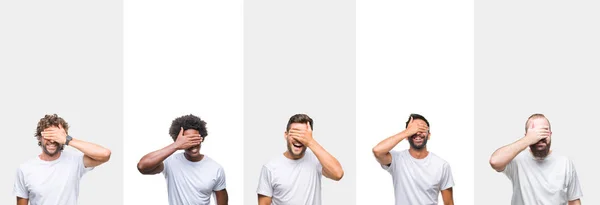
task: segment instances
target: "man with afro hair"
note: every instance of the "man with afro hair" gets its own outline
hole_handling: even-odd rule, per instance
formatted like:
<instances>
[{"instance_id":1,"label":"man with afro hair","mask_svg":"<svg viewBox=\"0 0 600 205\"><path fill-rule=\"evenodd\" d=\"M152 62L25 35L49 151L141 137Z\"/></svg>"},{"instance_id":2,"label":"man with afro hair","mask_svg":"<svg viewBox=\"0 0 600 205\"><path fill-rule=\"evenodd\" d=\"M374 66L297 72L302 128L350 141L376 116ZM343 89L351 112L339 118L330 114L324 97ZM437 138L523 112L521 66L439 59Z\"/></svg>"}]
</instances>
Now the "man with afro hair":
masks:
<instances>
[{"instance_id":1,"label":"man with afro hair","mask_svg":"<svg viewBox=\"0 0 600 205\"><path fill-rule=\"evenodd\" d=\"M226 189L226 179L224 171L220 164L208 157L200 153L201 144L207 136L206 123L198 117L190 114L174 119L170 128L169 133L174 142L163 148L150 153L141 158L137 166L138 170L145 175L151 175L163 173L167 182L169 204L174 205L188 204L209 205L212 193L215 196L217 205L228 205L228 195ZM179 150L183 150L183 152L174 153Z\"/></svg>"}]
</instances>

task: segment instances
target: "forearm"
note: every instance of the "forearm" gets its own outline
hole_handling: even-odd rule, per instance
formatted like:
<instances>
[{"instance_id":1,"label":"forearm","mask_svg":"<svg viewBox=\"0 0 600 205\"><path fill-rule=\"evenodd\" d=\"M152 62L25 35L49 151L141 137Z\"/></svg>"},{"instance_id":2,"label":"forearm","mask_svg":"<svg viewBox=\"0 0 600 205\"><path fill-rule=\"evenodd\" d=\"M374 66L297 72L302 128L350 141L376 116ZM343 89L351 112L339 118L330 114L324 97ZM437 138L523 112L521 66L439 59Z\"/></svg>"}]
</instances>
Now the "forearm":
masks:
<instances>
[{"instance_id":1,"label":"forearm","mask_svg":"<svg viewBox=\"0 0 600 205\"><path fill-rule=\"evenodd\" d=\"M161 164L165 159L171 155L176 151L177 151L177 146L173 143L163 148L156 151L150 153L146 155L139 161L138 165L138 169L140 172L144 172L155 168Z\"/></svg>"},{"instance_id":2,"label":"forearm","mask_svg":"<svg viewBox=\"0 0 600 205\"><path fill-rule=\"evenodd\" d=\"M314 141L307 147L310 148L315 155L317 157L323 168L323 172L330 174L330 178L334 179L335 180L340 180L343 176L343 170L341 165L338 160L324 149L318 142Z\"/></svg>"},{"instance_id":3,"label":"forearm","mask_svg":"<svg viewBox=\"0 0 600 205\"><path fill-rule=\"evenodd\" d=\"M77 139L73 138L69 143L69 147L70 146L80 151L86 156L90 158L98 161L105 162L109 160L110 159L111 151L108 149L96 144Z\"/></svg>"},{"instance_id":4,"label":"forearm","mask_svg":"<svg viewBox=\"0 0 600 205\"><path fill-rule=\"evenodd\" d=\"M568 204L569 205L581 205L581 203L580 199L576 199L578 200L569 201Z\"/></svg>"},{"instance_id":5,"label":"forearm","mask_svg":"<svg viewBox=\"0 0 600 205\"><path fill-rule=\"evenodd\" d=\"M373 148L373 152L376 157L380 156L385 155L391 151L397 144L408 137L408 136L404 131L387 138L379 143Z\"/></svg>"},{"instance_id":6,"label":"forearm","mask_svg":"<svg viewBox=\"0 0 600 205\"><path fill-rule=\"evenodd\" d=\"M527 148L530 144L525 138L522 138L515 142L500 148L494 152L490 158L490 165L497 171L503 171L508 164L522 151Z\"/></svg>"}]
</instances>

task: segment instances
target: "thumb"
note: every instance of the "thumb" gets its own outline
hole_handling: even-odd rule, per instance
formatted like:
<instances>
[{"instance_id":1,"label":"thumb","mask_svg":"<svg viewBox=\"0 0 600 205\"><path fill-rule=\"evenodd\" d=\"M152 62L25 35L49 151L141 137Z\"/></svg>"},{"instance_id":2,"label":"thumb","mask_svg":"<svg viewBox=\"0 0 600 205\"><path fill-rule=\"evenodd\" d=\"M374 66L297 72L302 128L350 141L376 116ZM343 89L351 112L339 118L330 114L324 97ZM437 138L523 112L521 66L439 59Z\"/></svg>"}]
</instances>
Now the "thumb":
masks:
<instances>
[{"instance_id":1,"label":"thumb","mask_svg":"<svg viewBox=\"0 0 600 205\"><path fill-rule=\"evenodd\" d=\"M307 126L308 130L312 131L312 126L311 128L310 122L305 123L307 124Z\"/></svg>"},{"instance_id":2,"label":"thumb","mask_svg":"<svg viewBox=\"0 0 600 205\"><path fill-rule=\"evenodd\" d=\"M184 129L182 128L184 127L180 127L180 131L178 135L179 137L182 136L183 136Z\"/></svg>"},{"instance_id":3,"label":"thumb","mask_svg":"<svg viewBox=\"0 0 600 205\"><path fill-rule=\"evenodd\" d=\"M410 125L413 121L413 117L411 115L409 122Z\"/></svg>"}]
</instances>

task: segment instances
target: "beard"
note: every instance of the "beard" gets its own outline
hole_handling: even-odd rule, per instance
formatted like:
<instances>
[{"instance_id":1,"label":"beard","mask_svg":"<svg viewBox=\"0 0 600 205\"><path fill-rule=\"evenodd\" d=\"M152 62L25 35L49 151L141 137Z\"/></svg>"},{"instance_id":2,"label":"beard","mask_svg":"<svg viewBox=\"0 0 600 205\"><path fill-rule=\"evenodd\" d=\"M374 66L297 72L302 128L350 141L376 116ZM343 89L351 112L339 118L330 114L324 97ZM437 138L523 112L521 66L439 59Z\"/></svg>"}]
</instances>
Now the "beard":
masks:
<instances>
[{"instance_id":1,"label":"beard","mask_svg":"<svg viewBox=\"0 0 600 205\"><path fill-rule=\"evenodd\" d=\"M414 142L414 139L415 135L412 136L408 139L409 143L412 148L417 150L421 150L426 146L427 142L427 137L423 137L423 141L422 144L418 145L417 146Z\"/></svg>"},{"instance_id":2,"label":"beard","mask_svg":"<svg viewBox=\"0 0 600 205\"><path fill-rule=\"evenodd\" d=\"M288 151L293 158L299 158L303 156L307 148L306 146L302 145L302 148L300 152L298 153L294 153L295 145L294 147L293 142L288 142L287 145Z\"/></svg>"},{"instance_id":3,"label":"beard","mask_svg":"<svg viewBox=\"0 0 600 205\"><path fill-rule=\"evenodd\" d=\"M551 143L546 140L542 140L537 143L529 146L531 151L534 156L534 157L543 159L543 158L547 157L550 151L550 147ZM541 144L545 144L545 146L541 147L539 147L537 146Z\"/></svg>"},{"instance_id":4,"label":"beard","mask_svg":"<svg viewBox=\"0 0 600 205\"><path fill-rule=\"evenodd\" d=\"M54 156L61 151L63 147L58 143L54 142L55 143L49 143L57 147L53 150L55 151L49 151L47 147L49 145L47 144L43 144L42 147L43 152L49 156L53 157Z\"/></svg>"}]
</instances>

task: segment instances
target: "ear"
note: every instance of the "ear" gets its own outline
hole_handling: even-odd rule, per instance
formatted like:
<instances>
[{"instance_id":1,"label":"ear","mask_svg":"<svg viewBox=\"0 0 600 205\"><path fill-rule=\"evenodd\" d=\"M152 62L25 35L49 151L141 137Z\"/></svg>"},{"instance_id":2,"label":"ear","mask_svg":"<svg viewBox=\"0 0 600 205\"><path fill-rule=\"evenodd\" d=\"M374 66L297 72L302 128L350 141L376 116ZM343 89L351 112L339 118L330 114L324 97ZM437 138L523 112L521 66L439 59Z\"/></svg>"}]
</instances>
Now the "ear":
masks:
<instances>
[{"instance_id":1,"label":"ear","mask_svg":"<svg viewBox=\"0 0 600 205\"><path fill-rule=\"evenodd\" d=\"M427 141L428 140L430 140L432 134L430 133L428 133Z\"/></svg>"}]
</instances>

